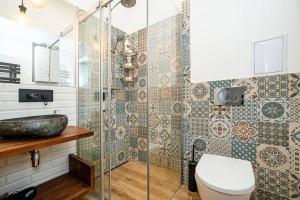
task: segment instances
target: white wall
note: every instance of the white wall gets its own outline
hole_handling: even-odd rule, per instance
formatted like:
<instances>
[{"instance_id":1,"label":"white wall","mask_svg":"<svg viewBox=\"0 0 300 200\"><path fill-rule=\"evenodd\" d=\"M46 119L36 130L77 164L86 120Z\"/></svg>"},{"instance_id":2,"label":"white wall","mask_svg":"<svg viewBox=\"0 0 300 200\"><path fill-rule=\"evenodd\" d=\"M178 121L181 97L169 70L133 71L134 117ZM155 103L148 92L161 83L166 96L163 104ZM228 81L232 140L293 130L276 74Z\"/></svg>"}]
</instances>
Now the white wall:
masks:
<instances>
[{"instance_id":1,"label":"white wall","mask_svg":"<svg viewBox=\"0 0 300 200\"><path fill-rule=\"evenodd\" d=\"M31 85L5 84L0 84L0 120L3 119L36 115L48 114L53 113L54 108L60 110L58 113L62 113L67 114L69 121L69 125L76 125L76 88L50 87L44 87ZM40 166L36 168L32 168L31 165L30 156L23 154L0 159L0 196L4 193L18 190L42 183L67 172L68 170L68 154L72 153L76 153L76 142L70 142L64 144L53 146L47 148L41 149L41 155ZM39 89L54 89L54 102L50 102L47 107L41 103L18 103L18 88Z\"/></svg>"},{"instance_id":2,"label":"white wall","mask_svg":"<svg viewBox=\"0 0 300 200\"><path fill-rule=\"evenodd\" d=\"M76 14L76 10L75 6L71 4L64 0L46 0L46 6L40 9L32 7L27 0L23 2L27 8L26 14L30 22L30 26L40 29L49 33L54 34L58 36L60 32L64 30L69 26L74 23L75 18ZM18 4L20 5L21 0L0 0L0 16L10 19L16 20L16 16L19 12Z\"/></svg>"},{"instance_id":3,"label":"white wall","mask_svg":"<svg viewBox=\"0 0 300 200\"><path fill-rule=\"evenodd\" d=\"M253 76L253 69L252 48L253 42L272 38L277 36L288 35L288 51L287 62L288 72L299 72L300 58L299 54L300 50L300 1L298 0L236 0L191 0L191 74L192 82L198 82L227 79L248 77Z\"/></svg>"}]
</instances>

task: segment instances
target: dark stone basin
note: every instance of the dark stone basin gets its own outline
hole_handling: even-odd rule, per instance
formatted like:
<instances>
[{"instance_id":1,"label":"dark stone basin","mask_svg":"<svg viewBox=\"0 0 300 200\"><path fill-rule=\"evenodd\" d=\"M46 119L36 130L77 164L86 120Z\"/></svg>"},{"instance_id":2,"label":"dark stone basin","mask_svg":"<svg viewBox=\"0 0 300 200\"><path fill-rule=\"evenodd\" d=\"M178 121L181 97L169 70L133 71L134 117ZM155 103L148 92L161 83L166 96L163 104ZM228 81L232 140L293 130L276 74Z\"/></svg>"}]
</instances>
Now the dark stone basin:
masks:
<instances>
[{"instance_id":1,"label":"dark stone basin","mask_svg":"<svg viewBox=\"0 0 300 200\"><path fill-rule=\"evenodd\" d=\"M0 137L18 138L33 137L50 137L60 135L66 127L68 123L68 119L66 115L52 114L54 115L47 115L35 116L20 118L16 118L4 120L0 120Z\"/></svg>"}]
</instances>

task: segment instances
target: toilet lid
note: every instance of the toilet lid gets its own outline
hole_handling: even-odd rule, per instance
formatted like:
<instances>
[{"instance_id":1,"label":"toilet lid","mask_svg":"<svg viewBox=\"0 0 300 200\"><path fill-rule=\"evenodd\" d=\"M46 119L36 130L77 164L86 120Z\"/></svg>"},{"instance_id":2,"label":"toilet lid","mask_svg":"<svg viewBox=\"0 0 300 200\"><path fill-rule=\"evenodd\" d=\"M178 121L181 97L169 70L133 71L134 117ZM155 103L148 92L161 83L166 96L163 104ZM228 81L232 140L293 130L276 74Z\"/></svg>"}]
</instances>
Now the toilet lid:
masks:
<instances>
[{"instance_id":1,"label":"toilet lid","mask_svg":"<svg viewBox=\"0 0 300 200\"><path fill-rule=\"evenodd\" d=\"M197 165L195 174L196 178L209 188L219 192L227 194L238 195L249 194L254 190L255 186L255 180L251 163L248 161L226 157L214 155L204 154L201 158Z\"/></svg>"}]
</instances>

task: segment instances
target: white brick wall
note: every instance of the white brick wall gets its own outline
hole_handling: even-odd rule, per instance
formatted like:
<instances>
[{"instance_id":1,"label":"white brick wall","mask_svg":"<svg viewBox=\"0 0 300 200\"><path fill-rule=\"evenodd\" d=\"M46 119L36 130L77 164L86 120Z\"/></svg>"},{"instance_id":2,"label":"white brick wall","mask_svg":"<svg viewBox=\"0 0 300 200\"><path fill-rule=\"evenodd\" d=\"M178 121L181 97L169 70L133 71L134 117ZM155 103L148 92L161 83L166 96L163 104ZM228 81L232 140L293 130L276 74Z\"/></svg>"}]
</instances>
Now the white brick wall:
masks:
<instances>
[{"instance_id":1,"label":"white brick wall","mask_svg":"<svg viewBox=\"0 0 300 200\"><path fill-rule=\"evenodd\" d=\"M76 125L76 88L55 87L28 85L6 84L0 84L0 120L4 119L34 115L48 114L52 114L53 110L57 109L59 114L66 114L69 119L69 125ZM72 153L76 153L76 141L49 147L48 148L40 149L41 155L40 166L36 168L32 168L31 165L30 156L23 154L0 159L0 195L6 192L10 192L37 185L67 172L68 170L68 154ZM54 92L54 102L50 102L46 107L43 103L18 103L18 88L35 89L52 89Z\"/></svg>"}]
</instances>

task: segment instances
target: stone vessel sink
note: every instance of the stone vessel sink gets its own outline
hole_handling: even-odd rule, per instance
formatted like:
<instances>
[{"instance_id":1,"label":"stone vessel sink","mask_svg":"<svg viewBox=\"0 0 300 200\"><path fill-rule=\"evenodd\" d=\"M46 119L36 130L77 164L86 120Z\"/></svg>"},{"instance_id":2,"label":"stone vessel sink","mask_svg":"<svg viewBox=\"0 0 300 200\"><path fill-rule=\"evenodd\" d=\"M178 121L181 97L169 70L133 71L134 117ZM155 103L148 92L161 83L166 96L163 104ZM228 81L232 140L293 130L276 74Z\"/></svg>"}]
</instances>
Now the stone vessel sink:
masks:
<instances>
[{"instance_id":1,"label":"stone vessel sink","mask_svg":"<svg viewBox=\"0 0 300 200\"><path fill-rule=\"evenodd\" d=\"M62 132L66 127L68 123L68 119L66 115L52 114L54 115L44 115L19 118L8 119L4 120L0 120L0 137L16 138L37 137L49 137L56 136L62 133Z\"/></svg>"}]
</instances>

